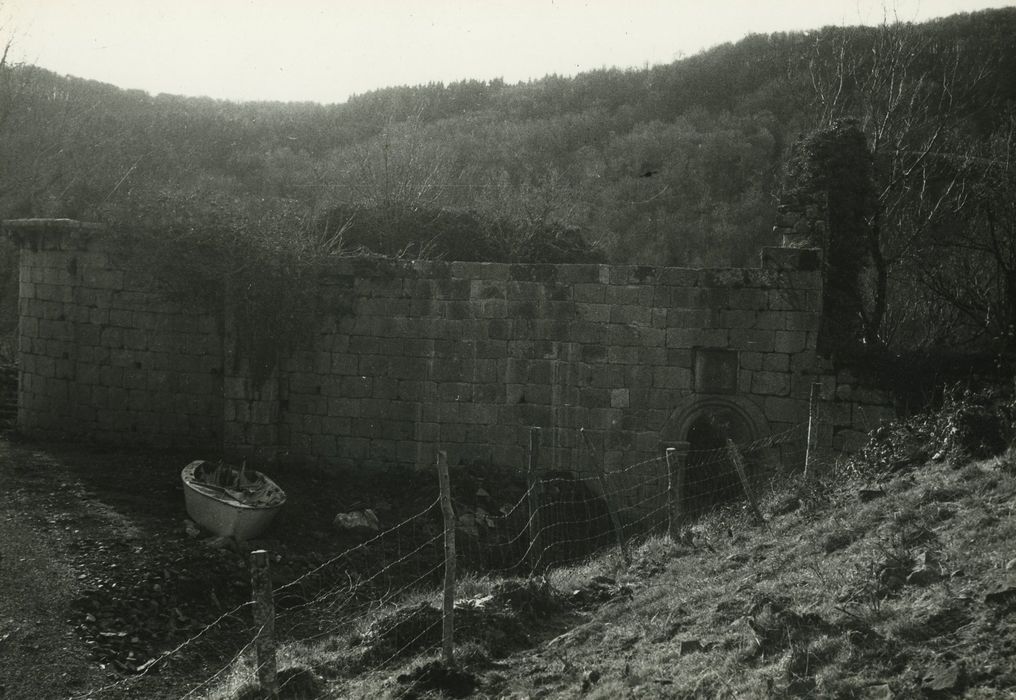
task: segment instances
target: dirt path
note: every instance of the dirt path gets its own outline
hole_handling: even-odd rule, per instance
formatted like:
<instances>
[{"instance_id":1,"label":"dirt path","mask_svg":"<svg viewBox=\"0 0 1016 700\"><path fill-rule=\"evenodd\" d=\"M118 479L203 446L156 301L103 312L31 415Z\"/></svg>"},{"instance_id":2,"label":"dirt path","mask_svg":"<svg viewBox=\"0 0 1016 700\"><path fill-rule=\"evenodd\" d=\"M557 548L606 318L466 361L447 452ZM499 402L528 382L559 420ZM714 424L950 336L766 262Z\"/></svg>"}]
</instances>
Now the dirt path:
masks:
<instances>
[{"instance_id":1,"label":"dirt path","mask_svg":"<svg viewBox=\"0 0 1016 700\"><path fill-rule=\"evenodd\" d=\"M208 456L104 450L77 445L43 445L0 440L0 699L71 698L83 694L99 699L136 698L177 698L208 677L253 637L253 623L247 610L226 617L206 634L205 627L250 599L250 588L245 549L211 547L205 535L186 528L180 469L191 460ZM332 528L334 513L378 503L389 503L382 516L383 523L397 523L433 498L424 488L406 488L405 478L293 470L275 476L287 492L292 505L283 511L266 539L244 545L271 550L275 584L290 581L356 543ZM163 660L163 653L180 645L182 650ZM124 684L95 692L121 680Z\"/></svg>"},{"instance_id":2,"label":"dirt path","mask_svg":"<svg viewBox=\"0 0 1016 700\"><path fill-rule=\"evenodd\" d=\"M52 526L41 517L30 497L21 488L5 489L5 496L0 502L0 616L0 698L21 698L70 697L102 682L102 671L88 660L88 650L72 627L70 603L79 593L77 572L68 562ZM11 451L8 445L0 443L0 483L10 484Z\"/></svg>"},{"instance_id":3,"label":"dirt path","mask_svg":"<svg viewBox=\"0 0 1016 700\"><path fill-rule=\"evenodd\" d=\"M128 677L131 664L140 665L142 653L154 657L175 639L168 633L146 637L131 609L144 603L138 583L152 575L154 564L172 561L179 579L189 576L188 562L178 555L181 546L192 548L179 524L179 507L170 473L148 472L149 465L132 465L154 478L142 489L124 475L131 467L130 456L73 448L15 444L0 440L0 481L5 487L0 505L0 699L69 698L87 694ZM176 697L181 676L171 673L145 683L99 693L94 697ZM147 609L149 619L161 621L159 610ZM167 600L179 608L182 601Z\"/></svg>"}]
</instances>

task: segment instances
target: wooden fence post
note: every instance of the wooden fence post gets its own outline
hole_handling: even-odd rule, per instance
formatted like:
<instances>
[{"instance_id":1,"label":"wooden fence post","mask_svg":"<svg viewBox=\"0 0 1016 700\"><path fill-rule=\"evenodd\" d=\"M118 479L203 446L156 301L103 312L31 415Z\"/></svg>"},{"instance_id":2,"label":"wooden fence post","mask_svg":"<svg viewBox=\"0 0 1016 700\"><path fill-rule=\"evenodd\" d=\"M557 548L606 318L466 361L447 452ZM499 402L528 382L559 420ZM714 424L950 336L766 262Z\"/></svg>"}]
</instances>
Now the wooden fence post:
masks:
<instances>
[{"instance_id":1,"label":"wooden fence post","mask_svg":"<svg viewBox=\"0 0 1016 700\"><path fill-rule=\"evenodd\" d=\"M257 550L251 553L251 576L254 601L254 616L258 631L255 644L258 680L262 697L271 700L277 699L279 691L277 678L276 649L274 634L275 614L270 573L269 554L266 550Z\"/></svg>"},{"instance_id":2,"label":"wooden fence post","mask_svg":"<svg viewBox=\"0 0 1016 700\"><path fill-rule=\"evenodd\" d=\"M690 448L690 443L683 441L675 443L673 447L667 447L665 453L668 470L668 533L671 541L677 541L679 537L678 528L683 518L684 512L684 490L686 475L687 456Z\"/></svg>"},{"instance_id":3,"label":"wooden fence post","mask_svg":"<svg viewBox=\"0 0 1016 700\"><path fill-rule=\"evenodd\" d=\"M455 515L452 507L450 481L446 452L442 449L438 454L437 463L441 496L440 496L444 527L444 552L445 564L442 627L442 650L445 663L449 666L454 666L454 610L456 575L455 529Z\"/></svg>"},{"instance_id":4,"label":"wooden fence post","mask_svg":"<svg viewBox=\"0 0 1016 700\"><path fill-rule=\"evenodd\" d=\"M608 515L618 546L622 559L627 566L630 562L623 530L618 515L612 503L606 478L606 464L598 455L596 450L584 428L580 428L580 432L594 461L594 466L597 470L597 476L603 495Z\"/></svg>"},{"instance_id":5,"label":"wooden fence post","mask_svg":"<svg viewBox=\"0 0 1016 700\"><path fill-rule=\"evenodd\" d=\"M741 454L736 445L731 439L727 438L726 445L729 458L733 463L738 474L748 501L757 520L762 523L767 524L756 501L752 490L748 480L746 471Z\"/></svg>"},{"instance_id":6,"label":"wooden fence post","mask_svg":"<svg viewBox=\"0 0 1016 700\"><path fill-rule=\"evenodd\" d=\"M809 412L808 417L807 440L804 470L804 477L807 478L810 466L815 454L817 445L818 419L818 406L821 384L816 382L811 385L809 400Z\"/></svg>"},{"instance_id":7,"label":"wooden fence post","mask_svg":"<svg viewBox=\"0 0 1016 700\"><path fill-rule=\"evenodd\" d=\"M533 426L530 430L529 450L527 470L527 500L529 512L528 530L529 534L529 556L531 564L531 568L535 571L540 568L543 553L542 520L540 511L543 499L542 481L539 472L539 459L541 436L541 428Z\"/></svg>"}]
</instances>

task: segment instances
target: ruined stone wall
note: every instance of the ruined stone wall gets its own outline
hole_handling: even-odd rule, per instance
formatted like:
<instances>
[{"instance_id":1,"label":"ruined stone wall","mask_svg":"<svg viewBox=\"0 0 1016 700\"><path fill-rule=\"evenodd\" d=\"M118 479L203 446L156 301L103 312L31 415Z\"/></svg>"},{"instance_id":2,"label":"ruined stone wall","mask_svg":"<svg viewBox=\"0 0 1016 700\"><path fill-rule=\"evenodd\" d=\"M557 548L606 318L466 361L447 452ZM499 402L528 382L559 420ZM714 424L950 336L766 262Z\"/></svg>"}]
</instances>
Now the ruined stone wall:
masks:
<instances>
[{"instance_id":1,"label":"ruined stone wall","mask_svg":"<svg viewBox=\"0 0 1016 700\"><path fill-rule=\"evenodd\" d=\"M763 268L706 270L602 265L528 265L340 260L320 284L337 311L320 319L315 341L291 355L264 385L255 388L244 372L226 378L226 437L232 451L298 460L366 464L429 462L437 445L448 451L451 462L477 460L522 465L529 426L543 426L543 462L548 468L579 469L590 460L578 430L584 428L609 468L659 454L661 440L683 439L698 399L742 413L754 438L805 421L822 300L818 259L812 251L768 249Z\"/></svg>"},{"instance_id":2,"label":"ruined stone wall","mask_svg":"<svg viewBox=\"0 0 1016 700\"><path fill-rule=\"evenodd\" d=\"M221 340L215 317L181 309L152 293L151 281L144 271L125 270L97 227L66 220L9 221L7 228L20 246L18 351L19 367L18 425L23 432L46 438L81 438L99 442L164 446L221 446L222 429L222 373Z\"/></svg>"},{"instance_id":3,"label":"ruined stone wall","mask_svg":"<svg viewBox=\"0 0 1016 700\"><path fill-rule=\"evenodd\" d=\"M868 409L857 409L860 387L849 387L814 350L822 320L821 263L814 250L766 248L759 269L695 269L594 265L549 265L337 259L318 279L316 310L294 309L310 328L264 380L255 381L234 337L242 331L224 309L188 310L167 301L143 270L128 269L112 238L93 227L66 221L20 221L5 226L21 246L19 428L30 434L117 443L196 446L269 461L378 466L429 462L436 448L448 450L451 463L476 460L522 466L530 425L543 427L542 462L547 469L583 469L596 462L613 468L658 455L661 443L686 439L695 421L715 413L730 415L732 436L743 443L803 424L811 383L821 381L827 424L821 437L824 447L855 448L860 429L872 427ZM579 430L587 433L598 456L592 461Z\"/></svg>"}]
</instances>

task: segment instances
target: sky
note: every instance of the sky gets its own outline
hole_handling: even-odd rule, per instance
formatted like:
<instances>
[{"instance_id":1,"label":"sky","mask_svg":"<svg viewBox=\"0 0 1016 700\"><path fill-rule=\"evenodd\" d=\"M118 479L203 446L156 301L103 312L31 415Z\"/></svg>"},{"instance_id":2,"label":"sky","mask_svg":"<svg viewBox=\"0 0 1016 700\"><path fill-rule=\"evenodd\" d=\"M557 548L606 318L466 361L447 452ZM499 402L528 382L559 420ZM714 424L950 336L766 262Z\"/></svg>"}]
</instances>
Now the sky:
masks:
<instances>
[{"instance_id":1,"label":"sky","mask_svg":"<svg viewBox=\"0 0 1016 700\"><path fill-rule=\"evenodd\" d=\"M556 74L566 76L603 67L630 68L667 63L751 33L812 29L827 25L877 24L885 18L915 21L1015 3L967 0L357 0L0 0L0 28L13 41L12 58L62 73L105 82L124 88L225 99L342 102L350 95L388 86L501 78L510 83Z\"/></svg>"}]
</instances>

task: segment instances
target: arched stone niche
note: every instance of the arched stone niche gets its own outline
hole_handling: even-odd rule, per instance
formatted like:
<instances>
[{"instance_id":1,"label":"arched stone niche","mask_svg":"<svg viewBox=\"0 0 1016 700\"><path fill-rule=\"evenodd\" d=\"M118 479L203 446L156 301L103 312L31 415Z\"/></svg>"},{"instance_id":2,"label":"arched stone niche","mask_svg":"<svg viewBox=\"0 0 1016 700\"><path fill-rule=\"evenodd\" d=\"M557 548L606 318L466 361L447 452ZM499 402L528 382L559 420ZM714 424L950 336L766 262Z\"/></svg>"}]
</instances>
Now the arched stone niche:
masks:
<instances>
[{"instance_id":1,"label":"arched stone niche","mask_svg":"<svg viewBox=\"0 0 1016 700\"><path fill-rule=\"evenodd\" d=\"M675 407L661 433L661 443L665 445L680 441L687 441L691 445L686 467L683 512L691 514L702 513L721 503L743 497L743 488L726 448L726 440L730 439L739 446L745 447L770 434L769 422L756 404L743 396L729 395L700 395L689 396ZM746 450L743 455L749 476L757 472L772 459L767 450Z\"/></svg>"},{"instance_id":2,"label":"arched stone niche","mask_svg":"<svg viewBox=\"0 0 1016 700\"><path fill-rule=\"evenodd\" d=\"M769 423L762 411L754 402L743 396L727 395L693 394L680 401L672 411L660 434L661 442L668 443L679 441L693 442L689 437L696 437L695 433L689 434L697 423L701 425L703 420L710 421L719 429L726 429L728 437L738 444L743 445L759 439L770 433Z\"/></svg>"}]
</instances>

